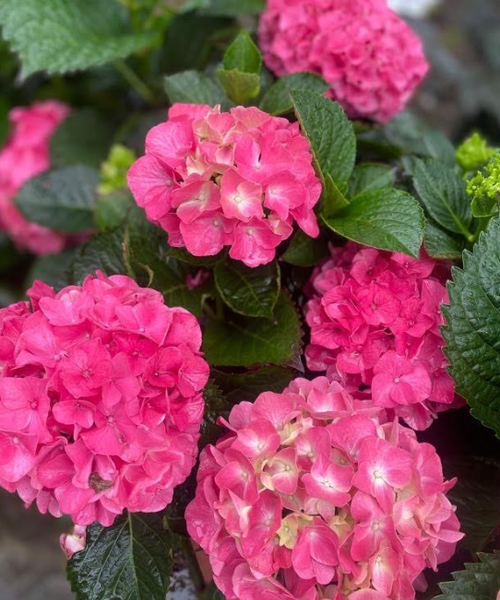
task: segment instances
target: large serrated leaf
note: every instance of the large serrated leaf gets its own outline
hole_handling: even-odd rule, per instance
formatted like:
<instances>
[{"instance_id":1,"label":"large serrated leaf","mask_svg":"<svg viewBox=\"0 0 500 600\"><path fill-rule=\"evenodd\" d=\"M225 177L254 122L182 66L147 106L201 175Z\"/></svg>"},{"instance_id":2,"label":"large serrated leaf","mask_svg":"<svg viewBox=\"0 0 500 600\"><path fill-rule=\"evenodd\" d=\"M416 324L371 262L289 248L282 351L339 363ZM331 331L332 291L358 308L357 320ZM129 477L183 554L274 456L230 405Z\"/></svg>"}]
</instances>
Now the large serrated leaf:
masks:
<instances>
[{"instance_id":1,"label":"large serrated leaf","mask_svg":"<svg viewBox=\"0 0 500 600\"><path fill-rule=\"evenodd\" d=\"M84 244L76 254L70 268L73 282L80 285L89 274L94 274L98 269L107 275L122 274L127 274L127 269L124 257L124 248L125 238L123 229L118 229L111 232L102 233L92 237L88 242Z\"/></svg>"},{"instance_id":2,"label":"large serrated leaf","mask_svg":"<svg viewBox=\"0 0 500 600\"><path fill-rule=\"evenodd\" d=\"M465 564L465 570L453 573L454 581L440 584L442 594L435 597L435 600L496 600L500 587L500 553L489 554L481 553L478 554L479 562Z\"/></svg>"},{"instance_id":3,"label":"large serrated leaf","mask_svg":"<svg viewBox=\"0 0 500 600\"><path fill-rule=\"evenodd\" d=\"M390 189L384 189L365 193L358 196L346 207L332 217L324 217L325 224L333 230L344 237L362 244L389 251L402 252L418 258L424 234L425 220L423 212L417 201L410 195L403 191Z\"/></svg>"},{"instance_id":4,"label":"large serrated leaf","mask_svg":"<svg viewBox=\"0 0 500 600\"><path fill-rule=\"evenodd\" d=\"M443 133L426 125L409 112L403 112L390 121L384 128L384 132L388 141L396 146L404 152L437 159L450 166L455 166L455 151L453 146Z\"/></svg>"},{"instance_id":5,"label":"large serrated leaf","mask_svg":"<svg viewBox=\"0 0 500 600\"><path fill-rule=\"evenodd\" d=\"M446 231L430 220L428 220L426 224L424 243L426 250L430 257L438 259L443 259L460 260L465 246L465 238Z\"/></svg>"},{"instance_id":6,"label":"large serrated leaf","mask_svg":"<svg viewBox=\"0 0 500 600\"><path fill-rule=\"evenodd\" d=\"M114 128L106 118L92 109L83 109L70 115L56 129L50 141L51 165L55 167L72 164L83 164L98 167L107 156L111 143Z\"/></svg>"},{"instance_id":7,"label":"large serrated leaf","mask_svg":"<svg viewBox=\"0 0 500 600\"><path fill-rule=\"evenodd\" d=\"M500 217L496 217L490 224L488 231L482 234L472 253L465 251L463 255L463 270L453 269L453 282L449 284L450 307L443 307L446 323L443 333L447 345L445 351L451 363L450 372L457 385L457 390L468 402L472 409L472 414L500 436L500 262Z\"/></svg>"},{"instance_id":8,"label":"large serrated leaf","mask_svg":"<svg viewBox=\"0 0 500 600\"><path fill-rule=\"evenodd\" d=\"M226 104L228 100L221 87L205 74L194 71L187 71L177 74L165 77L164 82L165 89L171 103L173 104L177 102L185 103L206 104L213 107L217 104Z\"/></svg>"},{"instance_id":9,"label":"large serrated leaf","mask_svg":"<svg viewBox=\"0 0 500 600\"><path fill-rule=\"evenodd\" d=\"M270 87L264 96L261 102L260 107L263 111L273 115L280 115L293 111L293 104L291 96L291 92L301 90L321 94L327 91L329 88L328 84L317 74L309 72L303 72L286 75L281 78Z\"/></svg>"},{"instance_id":10,"label":"large serrated leaf","mask_svg":"<svg viewBox=\"0 0 500 600\"><path fill-rule=\"evenodd\" d=\"M273 311L279 296L280 286L280 271L276 261L256 268L250 268L240 263L226 259L215 266L214 272L216 286L224 302L235 312L250 317L273 318Z\"/></svg>"},{"instance_id":11,"label":"large serrated leaf","mask_svg":"<svg viewBox=\"0 0 500 600\"><path fill-rule=\"evenodd\" d=\"M16 205L23 214L31 221L55 230L70 232L79 232L90 228L94 225L93 214L96 198L96 190L99 180L99 173L93 168L81 165L63 167L45 172L29 180L20 190L14 200Z\"/></svg>"},{"instance_id":12,"label":"large serrated leaf","mask_svg":"<svg viewBox=\"0 0 500 600\"><path fill-rule=\"evenodd\" d=\"M354 168L352 175L349 181L348 196L353 198L363 193L377 190L392 186L394 182L394 168L389 165L374 163L361 163Z\"/></svg>"},{"instance_id":13,"label":"large serrated leaf","mask_svg":"<svg viewBox=\"0 0 500 600\"><path fill-rule=\"evenodd\" d=\"M287 249L280 259L286 263L301 267L310 267L318 265L325 257L329 255L328 244L327 240L325 236L321 236L315 239L310 237L299 229L293 236Z\"/></svg>"},{"instance_id":14,"label":"large serrated leaf","mask_svg":"<svg viewBox=\"0 0 500 600\"><path fill-rule=\"evenodd\" d=\"M419 159L414 162L413 180L416 191L430 216L442 227L452 232L466 236L470 235L469 229L472 219L472 215L464 181L453 169L434 159Z\"/></svg>"},{"instance_id":15,"label":"large serrated leaf","mask_svg":"<svg viewBox=\"0 0 500 600\"><path fill-rule=\"evenodd\" d=\"M254 42L248 32L241 31L225 52L223 59L223 65L225 70L229 70L236 69L244 73L259 74L262 66L262 57L259 49Z\"/></svg>"},{"instance_id":16,"label":"large serrated leaf","mask_svg":"<svg viewBox=\"0 0 500 600\"><path fill-rule=\"evenodd\" d=\"M3 30L3 38L9 42L12 49L19 54L22 65L22 76L26 77L38 71L46 71L50 73L63 73L85 69L125 57L150 45L156 36L156 32L146 32L134 33L129 25L126 10L115 0L21 0L3 0L0 4L0 24Z\"/></svg>"},{"instance_id":17,"label":"large serrated leaf","mask_svg":"<svg viewBox=\"0 0 500 600\"><path fill-rule=\"evenodd\" d=\"M283 291L275 307L274 320L239 317L238 315L232 315L224 320L213 319L208 322L204 330L204 338L203 347L207 360L214 366L222 366L245 367L262 364L268 364L300 366L301 331L300 320L294 305Z\"/></svg>"},{"instance_id":18,"label":"large serrated leaf","mask_svg":"<svg viewBox=\"0 0 500 600\"><path fill-rule=\"evenodd\" d=\"M345 187L354 167L356 154L356 138L352 124L339 104L328 99L320 94L301 90L296 90L291 92L292 99L297 117L305 134L309 140L316 161L324 177L330 175L339 189L343 190Z\"/></svg>"},{"instance_id":19,"label":"large serrated leaf","mask_svg":"<svg viewBox=\"0 0 500 600\"><path fill-rule=\"evenodd\" d=\"M87 544L84 550L75 554L68 564L68 578L77 600L164 600L168 589L171 566L171 534L164 529L162 515L134 513L119 517L111 527L104 527L95 523L87 529Z\"/></svg>"}]
</instances>

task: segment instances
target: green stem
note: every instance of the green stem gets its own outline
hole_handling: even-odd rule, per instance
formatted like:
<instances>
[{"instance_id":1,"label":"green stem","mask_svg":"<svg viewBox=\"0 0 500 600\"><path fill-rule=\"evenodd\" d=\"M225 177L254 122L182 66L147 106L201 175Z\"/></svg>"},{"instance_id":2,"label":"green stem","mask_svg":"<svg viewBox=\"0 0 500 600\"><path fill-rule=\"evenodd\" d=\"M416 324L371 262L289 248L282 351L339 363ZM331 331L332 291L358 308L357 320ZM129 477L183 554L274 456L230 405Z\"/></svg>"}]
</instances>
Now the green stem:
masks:
<instances>
[{"instance_id":1,"label":"green stem","mask_svg":"<svg viewBox=\"0 0 500 600\"><path fill-rule=\"evenodd\" d=\"M197 592L202 592L205 587L205 581L195 553L189 538L183 536L180 540L180 546L186 559L189 572L194 585Z\"/></svg>"},{"instance_id":2,"label":"green stem","mask_svg":"<svg viewBox=\"0 0 500 600\"><path fill-rule=\"evenodd\" d=\"M481 233L482 232L486 230L491 220L491 218L481 218L477 227L474 233L474 235L472 235L472 239L466 238L472 243L473 243L477 242Z\"/></svg>"},{"instance_id":3,"label":"green stem","mask_svg":"<svg viewBox=\"0 0 500 600\"><path fill-rule=\"evenodd\" d=\"M117 70L124 78L136 91L143 99L150 103L155 103L155 96L153 92L139 77L123 60L119 59L113 62L113 64Z\"/></svg>"}]
</instances>

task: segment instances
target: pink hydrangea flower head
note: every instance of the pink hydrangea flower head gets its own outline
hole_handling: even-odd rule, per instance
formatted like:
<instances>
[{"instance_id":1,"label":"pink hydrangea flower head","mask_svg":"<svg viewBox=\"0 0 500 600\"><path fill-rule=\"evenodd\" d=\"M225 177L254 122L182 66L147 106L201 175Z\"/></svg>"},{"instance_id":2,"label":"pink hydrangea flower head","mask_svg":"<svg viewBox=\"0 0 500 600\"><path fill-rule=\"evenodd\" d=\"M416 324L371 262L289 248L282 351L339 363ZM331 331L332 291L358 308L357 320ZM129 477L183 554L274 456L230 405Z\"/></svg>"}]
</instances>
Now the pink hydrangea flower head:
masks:
<instances>
[{"instance_id":1,"label":"pink hydrangea flower head","mask_svg":"<svg viewBox=\"0 0 500 600\"><path fill-rule=\"evenodd\" d=\"M235 107L228 112L202 105L176 104L170 108L168 120L152 129L146 138L146 153L131 168L127 179L138 205L144 209L148 218L168 232L170 246L184 247L195 256L216 255L226 246L231 257L253 267L273 261L278 245L292 234L295 222L309 236L316 237L319 231L314 209L321 193L321 183L314 171L311 150L297 123L292 124L285 119L271 116L255 108Z\"/></svg>"},{"instance_id":2,"label":"pink hydrangea flower head","mask_svg":"<svg viewBox=\"0 0 500 600\"><path fill-rule=\"evenodd\" d=\"M57 292L38 280L28 292L31 302L22 302L0 310L0 485L11 492L17 492L27 505L35 502L42 513L49 512L55 516L70 515L74 523L84 526L96 521L107 526L125 509L134 512L158 512L171 502L174 487L186 480L195 462L204 405L202 390L207 382L209 368L200 351L201 331L196 318L183 308L167 308L160 293L138 285L127 276L106 276L98 272L96 277L90 275L81 286L69 286Z\"/></svg>"},{"instance_id":3,"label":"pink hydrangea flower head","mask_svg":"<svg viewBox=\"0 0 500 600\"><path fill-rule=\"evenodd\" d=\"M9 116L11 127L11 134L0 153L0 226L20 249L29 251L37 255L55 254L61 251L69 240L67 235L29 221L17 208L13 202L14 196L27 181L47 170L50 166L49 141L55 129L69 115L69 108L56 100L35 103L30 107L18 107L11 110Z\"/></svg>"},{"instance_id":4,"label":"pink hydrangea flower head","mask_svg":"<svg viewBox=\"0 0 500 600\"><path fill-rule=\"evenodd\" d=\"M462 535L455 511L445 494L454 484L443 479L441 462L433 446L418 442L415 433L395 420L388 421L387 412L366 399L356 399L338 382L321 377L311 381L297 378L280 394L270 392L261 394L254 403L242 402L233 408L227 421L220 419L230 432L213 446L208 446L201 452L196 495L185 512L189 534L208 554L215 582L228 600L255 600L261 598L321 600L414 600L416 586L421 584L423 571L449 559Z\"/></svg>"},{"instance_id":5,"label":"pink hydrangea flower head","mask_svg":"<svg viewBox=\"0 0 500 600\"><path fill-rule=\"evenodd\" d=\"M431 424L437 413L459 405L461 401L455 394L453 381L446 370L448 364L442 350L444 344L439 327L444 323L439 305L447 301L447 293L444 285L447 269L425 256L418 260L399 254L393 254L348 243L345 247L332 249L332 257L314 272L307 291L312 297L306 306L306 319L311 329L311 342L306 351L306 358L309 368L314 371L326 371L329 378L340 379L351 390L371 388L371 397L376 405L388 409L405 420L413 429L425 429Z\"/></svg>"},{"instance_id":6,"label":"pink hydrangea flower head","mask_svg":"<svg viewBox=\"0 0 500 600\"><path fill-rule=\"evenodd\" d=\"M259 39L266 64L277 76L304 71L320 73L330 86L329 95L341 103L349 115L354 118L362 117L385 123L402 110L426 74L428 67L420 40L404 21L389 8L384 0L269 0L260 20Z\"/></svg>"}]
</instances>

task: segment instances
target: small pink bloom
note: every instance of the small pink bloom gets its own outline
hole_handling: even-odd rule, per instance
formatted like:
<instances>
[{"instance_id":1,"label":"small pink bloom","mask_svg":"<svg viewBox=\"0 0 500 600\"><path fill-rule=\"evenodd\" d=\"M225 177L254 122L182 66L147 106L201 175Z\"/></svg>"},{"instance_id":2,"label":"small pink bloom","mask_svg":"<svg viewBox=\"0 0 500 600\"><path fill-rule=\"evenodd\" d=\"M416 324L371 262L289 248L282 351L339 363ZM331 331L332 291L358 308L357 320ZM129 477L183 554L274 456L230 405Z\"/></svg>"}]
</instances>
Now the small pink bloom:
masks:
<instances>
[{"instance_id":1,"label":"small pink bloom","mask_svg":"<svg viewBox=\"0 0 500 600\"><path fill-rule=\"evenodd\" d=\"M70 533L60 535L60 546L67 559L70 560L74 554L84 549L86 545L86 527L84 526L75 525Z\"/></svg>"}]
</instances>

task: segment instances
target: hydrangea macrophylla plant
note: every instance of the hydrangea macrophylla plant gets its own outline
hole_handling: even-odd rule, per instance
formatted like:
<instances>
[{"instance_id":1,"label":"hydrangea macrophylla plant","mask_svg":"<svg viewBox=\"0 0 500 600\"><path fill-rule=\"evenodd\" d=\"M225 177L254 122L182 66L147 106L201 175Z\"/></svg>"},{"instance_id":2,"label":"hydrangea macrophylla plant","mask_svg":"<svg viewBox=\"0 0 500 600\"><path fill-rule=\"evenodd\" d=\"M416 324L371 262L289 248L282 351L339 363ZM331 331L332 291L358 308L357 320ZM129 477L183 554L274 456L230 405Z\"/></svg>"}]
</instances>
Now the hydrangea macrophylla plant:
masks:
<instances>
[{"instance_id":1,"label":"hydrangea macrophylla plant","mask_svg":"<svg viewBox=\"0 0 500 600\"><path fill-rule=\"evenodd\" d=\"M52 288L38 280L28 292L31 303L20 302L0 311L0 485L12 492L16 491L28 505L35 501L40 511L59 516L67 513L76 524L86 525L96 521L108 526L125 509L134 512L158 512L171 501L174 487L186 479L195 462L204 402L201 391L206 383L209 369L200 352L201 332L197 320L185 309L167 307L160 292L141 287L127 276L105 276L98 272L97 277L89 276L81 286L66 287L56 294Z\"/></svg>"},{"instance_id":2,"label":"hydrangea macrophylla plant","mask_svg":"<svg viewBox=\"0 0 500 600\"><path fill-rule=\"evenodd\" d=\"M395 421L388 421L384 410L365 400L357 400L339 383L320 377L312 381L297 378L281 394L265 392L254 403L242 402L232 409L228 422L222 421L231 433L202 451L196 496L185 513L189 533L209 555L216 583L228 600L260 597L353 600L412 600L415 595L414 587L424 585L423 570L449 560L461 535L455 509L445 495L455 481L444 481L441 462L433 446L418 442L414 432Z\"/></svg>"},{"instance_id":3,"label":"hydrangea macrophylla plant","mask_svg":"<svg viewBox=\"0 0 500 600\"><path fill-rule=\"evenodd\" d=\"M45 171L50 167L49 140L57 126L69 115L69 107L53 99L45 102L38 102L29 107L18 107L11 110L9 115L12 131L10 136L0 153L0 229L4 229L19 248L39 255L59 253L67 243L67 235L28 221L13 203L13 198L20 188L31 178Z\"/></svg>"},{"instance_id":4,"label":"hydrangea macrophylla plant","mask_svg":"<svg viewBox=\"0 0 500 600\"><path fill-rule=\"evenodd\" d=\"M184 247L195 256L217 255L227 245L231 257L253 267L273 261L278 245L292 235L294 222L309 236L316 237L319 231L314 209L321 193L321 183L314 171L309 143L300 131L298 123L291 124L288 120L271 116L254 107L247 108L239 106L227 112L204 105L174 104L169 111L169 119L151 130L146 139L146 155L140 158L129 171L128 182L137 202L146 212L147 218L167 231L170 246Z\"/></svg>"},{"instance_id":5,"label":"hydrangea macrophylla plant","mask_svg":"<svg viewBox=\"0 0 500 600\"><path fill-rule=\"evenodd\" d=\"M314 271L309 287L313 297L306 305L306 319L311 329L311 342L305 351L308 368L314 371L326 371L329 378L338 378L351 389L371 388L368 393L376 405L393 411L415 429L427 429L437 412L446 410L456 402L453 381L446 371L447 361L442 350L444 344L439 328L444 322L440 308L448 299L444 284L448 270L424 255L419 261L402 254L393 254L348 243L345 247L332 249L332 257Z\"/></svg>"},{"instance_id":6,"label":"hydrangea macrophylla plant","mask_svg":"<svg viewBox=\"0 0 500 600\"><path fill-rule=\"evenodd\" d=\"M360 117L385 122L402 110L429 69L420 40L403 20L398 17L387 5L385 0L268 0L267 8L261 15L259 33L260 44L266 64L277 76L304 71L311 71L321 74L331 87L330 96L341 103L351 117Z\"/></svg>"}]
</instances>

